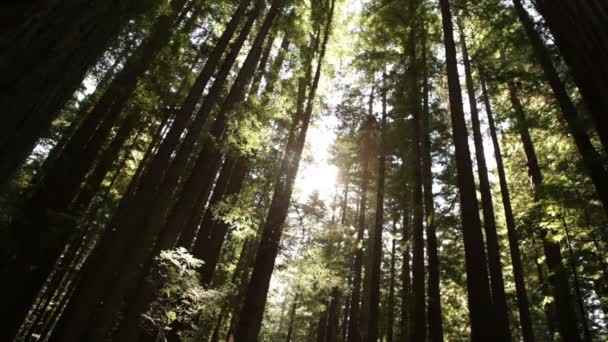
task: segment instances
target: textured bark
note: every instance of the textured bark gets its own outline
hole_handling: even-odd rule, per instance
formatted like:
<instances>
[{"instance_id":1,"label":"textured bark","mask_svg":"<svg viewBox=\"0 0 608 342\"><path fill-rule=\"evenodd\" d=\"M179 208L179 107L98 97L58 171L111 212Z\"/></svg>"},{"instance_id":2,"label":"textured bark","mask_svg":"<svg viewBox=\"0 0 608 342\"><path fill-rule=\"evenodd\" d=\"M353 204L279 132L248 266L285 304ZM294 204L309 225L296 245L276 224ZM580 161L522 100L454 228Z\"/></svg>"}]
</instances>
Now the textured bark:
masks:
<instances>
[{"instance_id":1,"label":"textured bark","mask_svg":"<svg viewBox=\"0 0 608 342\"><path fill-rule=\"evenodd\" d=\"M292 129L286 149L286 154L282 162L266 221L263 226L262 233L254 267L237 328L236 327L235 341L239 342L250 341L256 341L261 327L263 313L275 260L277 254L283 226L287 213L289 201L293 188L293 183L296 177L305 140L312 113L315 94L320 79L322 63L330 33L331 23L333 17L334 1L332 1L324 31L323 42L320 47L319 56L317 63L317 68L309 92L305 109L299 108L293 123L299 130ZM284 2L280 0L274 0L272 6L278 10Z\"/></svg>"},{"instance_id":2,"label":"textured bark","mask_svg":"<svg viewBox=\"0 0 608 342\"><path fill-rule=\"evenodd\" d=\"M464 26L459 17L458 22L465 73L466 85L468 94L474 142L482 204L483 222L485 233L487 253L493 304L495 309L496 321L496 328L499 330L498 335L504 341L508 341L512 340L510 331L508 310L503 277L499 243L495 218L491 189L485 157L484 144L481 131L476 94L464 31Z\"/></svg>"},{"instance_id":3,"label":"textured bark","mask_svg":"<svg viewBox=\"0 0 608 342\"><path fill-rule=\"evenodd\" d=\"M487 91L484 79L482 77L481 82L483 98L487 115L490 135L492 139L499 180L507 230L514 279L516 290L518 309L522 335L524 342L531 342L535 341L528 296L524 278L524 273L519 245L519 237L516 229L516 225L511 204L509 191L499 142L490 101Z\"/></svg>"},{"instance_id":4,"label":"textured bark","mask_svg":"<svg viewBox=\"0 0 608 342\"><path fill-rule=\"evenodd\" d=\"M581 341L577 326L578 326L578 320L571 303L574 303L569 290L568 276L562 261L561 249L559 243L554 241L552 237L556 232L545 229L539 227L535 227L541 239L549 273L548 279L554 296L558 322L558 330L562 338L567 341ZM537 202L543 198L543 177L535 150L529 131L524 111L521 103L519 99L516 85L510 81L509 88L510 100L514 108L516 119L516 124L521 137L527 159L528 172L534 196L534 201ZM533 214L536 218L541 215L539 207L535 207Z\"/></svg>"},{"instance_id":5,"label":"textured bark","mask_svg":"<svg viewBox=\"0 0 608 342\"><path fill-rule=\"evenodd\" d=\"M448 0L440 0L446 57L451 119L456 158L457 178L460 200L462 228L465 253L465 267L467 275L467 288L469 313L471 324L471 338L472 342L496 340L496 323L494 319L494 311L492 306L490 289L488 281L487 266L477 200L465 120L457 67L456 50L453 35L452 17Z\"/></svg>"},{"instance_id":6,"label":"textured bark","mask_svg":"<svg viewBox=\"0 0 608 342\"><path fill-rule=\"evenodd\" d=\"M92 6L85 0L70 0L44 3L44 6L33 6L35 14L16 28L5 34L0 40L0 72L3 76L0 86L3 90L0 99L4 114L0 120L0 155L3 161L0 171L2 182L8 180L34 147L38 139L47 133L53 120L81 83L90 67L92 67L130 19L154 6L158 1L108 1L98 6Z\"/></svg>"},{"instance_id":7,"label":"textured bark","mask_svg":"<svg viewBox=\"0 0 608 342\"><path fill-rule=\"evenodd\" d=\"M537 59L551 88L572 136L583 162L594 185L605 212L608 216L608 174L601 157L591 142L584 125L562 81L553 64L550 56L539 34L535 29L532 20L519 0L514 0L515 8L528 36ZM604 145L604 148L608 150L608 120L604 117L608 109L608 98L604 95L608 90L608 68L604 67L604 63L600 63L587 70L587 76L592 78L583 80L587 82L596 82L602 78L596 76L602 68L607 71L602 81L604 85L603 91L597 84L593 86L586 84L586 88L580 87L583 97L596 120L596 127ZM562 52L566 58L571 54L575 57L585 58L584 53L575 47L575 50ZM564 1L560 0L556 4L547 7L547 13L557 11L564 6ZM568 25L568 27L576 28L588 21L584 20L573 25ZM583 93L583 89L595 93L591 95ZM537 1L540 5L546 1ZM576 38L577 42L584 40ZM603 100L603 104L598 103Z\"/></svg>"},{"instance_id":8,"label":"textured bark","mask_svg":"<svg viewBox=\"0 0 608 342\"><path fill-rule=\"evenodd\" d=\"M381 262L382 264L382 250L383 244L382 235L384 219L384 195L386 167L386 134L387 106L386 87L383 85L382 96L381 141L378 162L377 190L376 205L375 228L372 236L370 236L374 241L371 253L370 286L370 298L369 323L367 341L372 342L376 342L380 336L379 332L380 308Z\"/></svg>"},{"instance_id":9,"label":"textured bark","mask_svg":"<svg viewBox=\"0 0 608 342\"><path fill-rule=\"evenodd\" d=\"M423 182L424 204L426 235L427 244L428 274L427 297L428 302L427 306L428 316L428 339L432 342L443 342L443 322L441 304L440 281L438 247L434 218L435 214L432 186L433 181L430 133L429 85L427 53L428 52L426 44L427 38L426 29L422 34L421 45L422 53L423 103L422 115L420 124L421 138L421 150L422 156L421 161Z\"/></svg>"},{"instance_id":10,"label":"textured bark","mask_svg":"<svg viewBox=\"0 0 608 342\"><path fill-rule=\"evenodd\" d=\"M608 99L605 95L608 91L608 68L605 62L608 58L608 30L606 26L608 19L608 9L603 1L590 0L574 1L559 0L553 1L540 0L535 3L545 20L566 63L569 67L582 96L584 102L595 122L596 128L604 147L608 151L608 120L605 115L608 110Z\"/></svg>"}]
</instances>

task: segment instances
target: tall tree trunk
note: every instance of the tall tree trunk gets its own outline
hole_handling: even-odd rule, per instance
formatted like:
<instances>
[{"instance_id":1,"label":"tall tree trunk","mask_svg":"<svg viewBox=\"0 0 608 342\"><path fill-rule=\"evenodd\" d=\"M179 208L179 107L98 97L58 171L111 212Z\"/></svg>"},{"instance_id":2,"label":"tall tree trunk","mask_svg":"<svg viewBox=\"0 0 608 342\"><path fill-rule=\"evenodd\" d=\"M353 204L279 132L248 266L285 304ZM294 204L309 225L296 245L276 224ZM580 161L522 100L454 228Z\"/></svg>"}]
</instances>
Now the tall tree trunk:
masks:
<instances>
[{"instance_id":1,"label":"tall tree trunk","mask_svg":"<svg viewBox=\"0 0 608 342\"><path fill-rule=\"evenodd\" d=\"M204 224L209 224L210 227L213 227L208 236L199 236L193 248L193 254L205 262L200 271L201 277L201 285L208 286L211 282L212 277L220 257L221 251L230 225L222 220L214 219L210 210L208 208L208 214L206 213L201 225L201 229L205 229ZM236 163L225 194L224 198L234 195L240 192L245 178L248 171L247 160L242 156Z\"/></svg>"},{"instance_id":2,"label":"tall tree trunk","mask_svg":"<svg viewBox=\"0 0 608 342\"><path fill-rule=\"evenodd\" d=\"M354 257L352 290L351 294L350 303L348 342L362 342L361 332L359 324L361 307L360 306L361 290L363 259L363 252L362 247L364 235L366 219L367 201L367 191L370 177L369 164L370 153L369 148L369 137L368 132L364 131L360 147L361 178L360 195L360 200L357 221L357 245Z\"/></svg>"},{"instance_id":3,"label":"tall tree trunk","mask_svg":"<svg viewBox=\"0 0 608 342\"><path fill-rule=\"evenodd\" d=\"M3 161L0 171L0 179L4 182L10 178L34 147L38 139L46 133L64 105L70 98L84 79L87 72L97 61L127 23L134 17L154 7L158 1L107 1L95 7L83 0L62 1L45 2L42 7L36 6L34 15L12 32L6 32L0 40L0 74L3 75L0 87L3 91L0 98L3 114L0 120L0 155Z\"/></svg>"},{"instance_id":4,"label":"tall tree trunk","mask_svg":"<svg viewBox=\"0 0 608 342\"><path fill-rule=\"evenodd\" d=\"M396 236L397 232L396 227L396 219L394 219L393 224L391 242L390 270L389 287L389 291L387 305L387 331L386 333L387 337L386 342L393 342L394 336L394 325L395 319L394 315L395 301L395 272L396 250Z\"/></svg>"},{"instance_id":5,"label":"tall tree trunk","mask_svg":"<svg viewBox=\"0 0 608 342\"><path fill-rule=\"evenodd\" d=\"M471 324L471 338L473 342L496 340L496 323L494 319L494 310L492 306L490 287L488 281L487 266L475 187L466 126L461 95L461 89L457 67L456 50L453 35L452 17L448 0L440 0L447 67L450 107L457 171L457 181L459 190L462 226L465 254L465 262L467 277L467 286L469 313Z\"/></svg>"},{"instance_id":6,"label":"tall tree trunk","mask_svg":"<svg viewBox=\"0 0 608 342\"><path fill-rule=\"evenodd\" d=\"M237 328L236 327L235 342L256 341L261 327L262 319L272 273L277 254L283 226L287 213L289 201L292 193L294 181L296 177L305 140L312 113L315 94L321 74L321 69L328 39L329 39L335 1L332 0L324 31L323 41L320 48L316 71L309 92L305 109L298 108L286 149L286 154L282 162L266 221L264 224L255 263ZM278 9L283 5L283 0L274 0L272 5ZM303 107L303 98L301 104L297 107ZM299 127L299 132L295 131Z\"/></svg>"},{"instance_id":7,"label":"tall tree trunk","mask_svg":"<svg viewBox=\"0 0 608 342\"><path fill-rule=\"evenodd\" d=\"M608 67L604 64L608 57L608 31L605 26L608 21L608 10L602 1L587 0L572 2L563 0L553 1L540 0L535 3L543 16L567 65L570 69L584 101L595 122L596 128L604 146L608 151L608 120L605 115L608 110L608 100L605 95L608 91Z\"/></svg>"},{"instance_id":8,"label":"tall tree trunk","mask_svg":"<svg viewBox=\"0 0 608 342\"><path fill-rule=\"evenodd\" d=\"M432 185L433 181L432 174L432 161L431 152L430 129L429 88L428 62L427 59L427 32L423 29L421 45L423 81L423 102L422 119L420 123L421 137L421 148L422 158L421 162L423 182L424 204L425 219L427 246L428 270L427 306L428 314L429 335L428 338L430 342L443 342L443 322L441 305L440 282L438 246L434 219L435 215Z\"/></svg>"},{"instance_id":9,"label":"tall tree trunk","mask_svg":"<svg viewBox=\"0 0 608 342\"><path fill-rule=\"evenodd\" d=\"M573 303L569 289L568 275L562 262L562 258L561 249L559 243L553 240L553 236L557 233L546 228L537 227L538 231L536 232L541 238L547 265L549 269L549 280L555 300L558 323L558 329L562 338L567 341L582 341L578 332L578 321L571 303ZM543 186L541 170L529 131L528 126L523 108L519 99L516 86L514 82L510 82L509 87L510 99L514 109L516 117L516 124L520 133L527 159L528 172L534 194L534 201L539 202L543 197L542 185ZM540 207L536 206L532 214L536 220L541 216Z\"/></svg>"},{"instance_id":10,"label":"tall tree trunk","mask_svg":"<svg viewBox=\"0 0 608 342\"><path fill-rule=\"evenodd\" d=\"M421 160L422 156L421 143L422 138L420 127L422 112L421 106L422 102L420 89L417 52L418 26L417 13L419 5L418 0L410 0L409 5L409 16L411 23L409 30L407 53L409 57L409 65L407 73L409 114L411 113L413 117L412 123L414 132L412 147L413 162L411 166L413 170L413 205L412 254L412 280L413 310L411 319L410 336L411 341L425 341L427 336L426 313L424 242L424 215L422 185L422 177Z\"/></svg>"},{"instance_id":11,"label":"tall tree trunk","mask_svg":"<svg viewBox=\"0 0 608 342\"><path fill-rule=\"evenodd\" d=\"M411 234L410 212L408 195L406 195L406 202L403 206L402 240L402 271L401 276L402 280L400 330L400 342L410 342L411 313L412 298L411 283L410 256Z\"/></svg>"},{"instance_id":12,"label":"tall tree trunk","mask_svg":"<svg viewBox=\"0 0 608 342\"><path fill-rule=\"evenodd\" d=\"M11 294L4 302L2 315L13 321L13 328L4 331L8 334L13 334L29 309L44 280L51 270L70 236L68 229L57 229L63 225L59 217L65 214L95 158L97 149L85 150L83 154L74 154L70 152L79 145L73 145L82 129L79 129L42 181L42 185L25 205L24 211L28 216L16 220L10 229L15 232L20 248L9 263L4 265L2 274L7 281L3 282L2 293ZM172 7L174 11L160 17L156 23L151 36L127 63L125 67L117 77L122 90L126 92L123 103L131 93L126 90L131 85L135 88L137 77L145 71L156 54L169 39L174 19L182 8L186 0L174 0ZM106 138L99 136L92 139L89 143L97 142L99 148ZM109 87L114 90L119 88ZM13 145L15 149L19 146Z\"/></svg>"},{"instance_id":13,"label":"tall tree trunk","mask_svg":"<svg viewBox=\"0 0 608 342\"><path fill-rule=\"evenodd\" d=\"M461 45L470 110L478 172L482 204L483 220L486 241L492 298L495 309L496 321L499 336L505 341L512 341L509 324L509 317L500 256L500 249L495 218L491 189L485 157L484 144L481 132L476 93L472 73L464 31L464 24L458 17L458 24L460 33Z\"/></svg>"},{"instance_id":14,"label":"tall tree trunk","mask_svg":"<svg viewBox=\"0 0 608 342\"><path fill-rule=\"evenodd\" d=\"M373 234L370 238L374 239L373 248L371 252L372 266L370 270L370 298L369 323L367 341L372 342L376 342L379 337L380 303L381 269L383 244L382 235L384 219L384 195L386 167L386 135L387 107L386 84L382 85L382 102L381 137L380 148L378 160L377 192L376 203L375 228ZM386 75L384 75L383 83L386 83Z\"/></svg>"},{"instance_id":15,"label":"tall tree trunk","mask_svg":"<svg viewBox=\"0 0 608 342\"><path fill-rule=\"evenodd\" d=\"M531 342L535 341L528 296L524 278L524 273L519 245L519 238L511 205L510 196L499 142L490 101L486 87L485 81L482 76L481 82L483 98L487 115L490 135L492 139L500 186L509 243L510 252L517 298L519 316L522 334L524 342Z\"/></svg>"},{"instance_id":16,"label":"tall tree trunk","mask_svg":"<svg viewBox=\"0 0 608 342\"><path fill-rule=\"evenodd\" d=\"M538 33L535 29L532 20L520 0L513 0L516 11L524 27L536 56L544 72L546 78L553 91L554 95L576 145L578 151L581 155L583 162L594 185L605 212L608 216L608 175L601 157L592 144L584 126L570 97L552 62L551 58ZM587 98L585 93L582 93L594 116L596 120L596 126L606 150L608 150L608 121L604 114L608 109L608 101L598 87L591 87L585 91L597 92L594 100ZM602 63L590 69L592 77L598 72L598 68ZM550 12L555 11L554 7L560 7L564 4L550 5ZM566 52L570 54L577 50L576 55L583 52L577 49ZM604 83L604 90L608 92L608 83ZM598 100L603 101L603 105L599 106ZM599 80L599 76L588 80ZM581 22L571 27L577 27ZM539 5L545 1L538 1ZM604 75L608 79L608 72ZM557 2L564 3L561 0Z\"/></svg>"},{"instance_id":17,"label":"tall tree trunk","mask_svg":"<svg viewBox=\"0 0 608 342\"><path fill-rule=\"evenodd\" d=\"M576 257L574 250L572 246L572 238L570 234L570 230L568 225L564 217L562 215L562 221L566 235L566 242L569 254L569 262L570 266L574 279L574 285L577 302L580 312L583 330L583 336L585 342L591 342L592 338L588 323L587 312L585 308L585 304L580 282L577 266Z\"/></svg>"},{"instance_id":18,"label":"tall tree trunk","mask_svg":"<svg viewBox=\"0 0 608 342\"><path fill-rule=\"evenodd\" d=\"M123 254L129 252L130 242L137 238L138 226L153 216L164 215L166 208L156 211L149 211L154 202L158 205L167 199L167 193L172 192L195 143L210 110L216 102L230 70L261 8L258 4L251 13L249 18L225 59L220 69L205 101L195 119L192 123L179 151L173 164L178 164L168 167L169 159L179 139L180 132L174 141L169 144L162 143L151 163L148 171L140 183L140 189L133 197L124 199L108 225L110 229L104 235L91 258L87 262L82 282L74 297L78 301L73 301L68 307L60 328L55 335L59 341L66 341L78 340L86 327L92 312L91 308L104 296L104 288L102 284L110 282L112 278L117 276L116 268L124 263ZM155 239L155 234L143 234L144 239ZM158 225L165 222L160 220L153 221L155 227L147 227L158 229ZM165 139L171 137L175 127L176 121L170 130ZM139 241L143 244L139 248L138 253L144 252L143 241ZM159 182L163 177L165 173L164 181ZM162 198L159 193L165 194ZM176 117L181 117L179 112Z\"/></svg>"}]
</instances>

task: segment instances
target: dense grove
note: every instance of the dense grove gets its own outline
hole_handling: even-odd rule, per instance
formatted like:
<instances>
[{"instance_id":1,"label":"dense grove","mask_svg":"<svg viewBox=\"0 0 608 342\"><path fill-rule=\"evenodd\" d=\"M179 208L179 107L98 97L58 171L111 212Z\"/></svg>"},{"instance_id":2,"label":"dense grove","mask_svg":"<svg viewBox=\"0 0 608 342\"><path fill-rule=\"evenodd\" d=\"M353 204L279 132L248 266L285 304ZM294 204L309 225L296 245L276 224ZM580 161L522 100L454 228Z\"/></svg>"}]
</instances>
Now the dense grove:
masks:
<instances>
[{"instance_id":1,"label":"dense grove","mask_svg":"<svg viewBox=\"0 0 608 342\"><path fill-rule=\"evenodd\" d=\"M0 296L0 341L100 342L105 341L233 341L398 342L441 341L604 341L608 339L608 6L603 0L103 0L52 0L0 4Z\"/></svg>"}]
</instances>

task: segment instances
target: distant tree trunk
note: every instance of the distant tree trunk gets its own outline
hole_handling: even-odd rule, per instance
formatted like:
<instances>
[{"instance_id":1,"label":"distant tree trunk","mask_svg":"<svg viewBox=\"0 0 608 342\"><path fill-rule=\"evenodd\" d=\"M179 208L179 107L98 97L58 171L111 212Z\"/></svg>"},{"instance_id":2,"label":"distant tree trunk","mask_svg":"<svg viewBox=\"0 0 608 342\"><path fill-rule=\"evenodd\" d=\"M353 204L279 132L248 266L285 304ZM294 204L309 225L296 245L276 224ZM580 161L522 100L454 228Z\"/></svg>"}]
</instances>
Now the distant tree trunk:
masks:
<instances>
[{"instance_id":1,"label":"distant tree trunk","mask_svg":"<svg viewBox=\"0 0 608 342\"><path fill-rule=\"evenodd\" d=\"M608 109L608 100L605 95L608 91L608 69L605 62L608 58L608 31L605 26L608 21L608 9L603 1L591 0L585 0L573 2L561 0L557 1L540 0L535 2L553 36L562 56L570 69L584 101L595 122L596 127L604 147L608 150L608 120L606 116Z\"/></svg>"},{"instance_id":2,"label":"distant tree trunk","mask_svg":"<svg viewBox=\"0 0 608 342\"><path fill-rule=\"evenodd\" d=\"M422 176L421 161L422 157L421 142L422 138L420 125L422 112L421 103L422 99L420 89L417 52L418 26L417 13L419 5L418 0L411 0L409 4L409 16L411 23L409 30L407 52L409 56L409 64L407 73L409 114L413 116L412 124L414 133L412 147L412 153L413 159L411 165L413 169L413 200L412 259L412 284L413 308L411 320L410 335L411 341L425 341L427 336L426 313L424 242L424 215L422 185Z\"/></svg>"},{"instance_id":3,"label":"distant tree trunk","mask_svg":"<svg viewBox=\"0 0 608 342\"><path fill-rule=\"evenodd\" d=\"M492 109L485 82L482 76L481 82L483 98L485 105L491 139L492 139L499 180L507 230L511 258L513 269L513 273L516 290L519 315L521 327L522 335L524 342L531 342L535 341L528 297L524 277L524 273L519 245L519 239L511 205L510 196L499 142L497 134Z\"/></svg>"},{"instance_id":4,"label":"distant tree trunk","mask_svg":"<svg viewBox=\"0 0 608 342\"><path fill-rule=\"evenodd\" d=\"M499 243L495 218L491 188L485 157L484 144L481 132L476 93L472 73L464 31L464 25L458 17L458 22L464 66L466 83L469 101L470 110L478 172L482 204L483 218L483 224L485 232L486 244L492 297L495 310L497 329L499 329L498 335L504 341L511 341L511 334L509 324L509 317L503 277Z\"/></svg>"},{"instance_id":5,"label":"distant tree trunk","mask_svg":"<svg viewBox=\"0 0 608 342\"><path fill-rule=\"evenodd\" d=\"M331 298L328 311L327 328L326 337L323 342L338 342L339 330L339 326L340 304L342 295L339 289L336 287L332 289Z\"/></svg>"},{"instance_id":6,"label":"distant tree trunk","mask_svg":"<svg viewBox=\"0 0 608 342\"><path fill-rule=\"evenodd\" d=\"M592 144L584 126L570 97L553 64L550 56L539 34L534 27L534 23L519 0L513 0L518 15L525 29L537 59L543 70L547 80L561 109L564 118L585 166L594 185L605 212L608 216L608 175L601 157ZM604 63L600 63L585 71L586 75L593 78L581 79L582 74L575 73L583 98L595 119L598 132L606 150L608 150L608 119L605 118L605 114L608 110L608 99L603 94L608 91L608 83L605 78L603 88L596 85L585 84L582 88L580 82L595 82L603 78L595 76L603 70L607 71L604 77L608 79L608 68L602 67ZM581 58L586 58L580 49L574 48L574 50L562 51L568 62L568 57ZM562 7L564 2L559 0L559 4L548 6L546 13L556 12L558 7ZM583 21L567 27L576 28L587 21ZM546 1L542 0L537 4L542 4ZM594 18L590 17L590 21Z\"/></svg>"},{"instance_id":7,"label":"distant tree trunk","mask_svg":"<svg viewBox=\"0 0 608 342\"><path fill-rule=\"evenodd\" d=\"M572 245L572 238L570 234L570 230L568 225L564 217L562 215L562 220L564 228L566 235L566 243L568 248L569 256L569 262L570 266L574 279L574 285L577 302L581 316L583 331L584 335L583 336L585 342L591 342L592 338L588 323L587 312L585 308L584 296L581 289L576 258Z\"/></svg>"},{"instance_id":8,"label":"distant tree trunk","mask_svg":"<svg viewBox=\"0 0 608 342\"><path fill-rule=\"evenodd\" d=\"M448 79L450 108L457 170L457 181L460 194L461 219L465 253L465 265L467 276L468 302L471 325L471 338L473 342L495 340L497 327L494 317L494 309L492 305L490 288L488 282L487 266L477 200L466 126L457 67L456 50L453 35L452 17L448 0L440 0L446 57Z\"/></svg>"},{"instance_id":9,"label":"distant tree trunk","mask_svg":"<svg viewBox=\"0 0 608 342\"><path fill-rule=\"evenodd\" d=\"M394 219L393 224L391 242L390 272L389 285L389 291L387 305L387 331L386 333L387 337L386 342L393 342L394 334L394 323L395 319L394 315L395 299L395 271L396 249L396 219Z\"/></svg>"},{"instance_id":10,"label":"distant tree trunk","mask_svg":"<svg viewBox=\"0 0 608 342\"><path fill-rule=\"evenodd\" d=\"M361 285L362 277L363 255L362 245L363 241L366 221L367 196L370 173L369 168L369 160L370 156L369 145L369 137L367 132L364 132L360 144L361 181L360 190L360 199L357 222L357 245L354 257L352 290L350 304L348 342L361 342L361 333L359 324L360 318L360 311Z\"/></svg>"},{"instance_id":11,"label":"distant tree trunk","mask_svg":"<svg viewBox=\"0 0 608 342\"><path fill-rule=\"evenodd\" d=\"M254 267L237 328L236 327L235 342L256 341L260 330L271 277L281 237L282 227L286 218L288 207L306 136L312 113L315 93L319 83L323 58L325 54L327 42L329 38L335 2L332 0L324 31L323 41L320 48L316 71L308 95L305 110L303 93L298 96L298 104L295 117L286 148L286 153L282 161L266 221L263 226L262 233ZM283 0L274 0L272 6L278 11L282 4ZM302 79L301 88L306 85ZM307 74L306 79L311 79ZM313 63L311 58L309 63Z\"/></svg>"},{"instance_id":12,"label":"distant tree trunk","mask_svg":"<svg viewBox=\"0 0 608 342\"><path fill-rule=\"evenodd\" d=\"M295 322L297 306L297 296L296 296L290 310L289 323L285 341L287 342L291 342L292 340L293 330ZM236 338L235 341L237 341Z\"/></svg>"},{"instance_id":13,"label":"distant tree trunk","mask_svg":"<svg viewBox=\"0 0 608 342\"><path fill-rule=\"evenodd\" d=\"M549 228L542 228L538 227L537 233L541 238L547 265L549 269L549 281L552 287L556 306L558 322L558 329L562 338L567 341L581 341L577 326L578 321L571 303L573 303L569 289L568 275L562 262L562 258L561 249L559 243L555 242L552 237L557 232L551 231L551 236L549 236ZM523 108L519 99L515 83L510 81L509 86L510 99L515 112L517 127L520 133L527 159L528 172L534 194L535 203L541 200L543 196L542 185L542 175L534 147L528 128L528 126ZM540 208L536 207L533 212L537 217L541 215Z\"/></svg>"},{"instance_id":14,"label":"distant tree trunk","mask_svg":"<svg viewBox=\"0 0 608 342\"><path fill-rule=\"evenodd\" d=\"M222 220L218 220L213 218L210 208L209 208L201 225L209 224L213 228L209 233L208 237L203 236L199 236L193 248L193 254L205 262L200 271L201 277L201 285L208 286L211 282L212 277L220 257L221 251L230 225ZM224 198L239 193L242 187L248 171L247 160L242 156L236 163L225 194ZM203 225L200 229L206 229Z\"/></svg>"},{"instance_id":15,"label":"distant tree trunk","mask_svg":"<svg viewBox=\"0 0 608 342\"><path fill-rule=\"evenodd\" d=\"M421 43L422 62L423 103L422 116L420 124L421 136L421 150L422 156L421 160L423 183L425 220L427 245L428 271L427 305L428 315L429 334L428 338L430 342L443 342L443 322L441 304L439 263L438 246L434 219L435 215L432 185L433 181L432 174L432 161L431 152L430 129L429 88L429 82L426 39L427 41L427 32L423 29Z\"/></svg>"},{"instance_id":16,"label":"distant tree trunk","mask_svg":"<svg viewBox=\"0 0 608 342\"><path fill-rule=\"evenodd\" d=\"M372 342L376 342L379 337L380 303L381 269L383 244L382 235L384 219L384 195L386 167L386 135L387 107L386 84L382 85L382 102L381 137L380 148L378 160L378 171L377 186L376 209L374 235L369 237L374 240L373 249L371 252L372 266L370 270L370 298L369 323L367 341ZM386 74L383 81L386 83Z\"/></svg>"},{"instance_id":17,"label":"distant tree trunk","mask_svg":"<svg viewBox=\"0 0 608 342\"><path fill-rule=\"evenodd\" d=\"M3 161L0 171L0 178L4 183L12 175L34 147L38 139L46 133L64 105L70 98L84 79L88 70L93 66L130 20L134 17L154 7L158 1L107 1L97 6L89 6L89 2L82 0L59 1L40 3L29 18L15 29L5 33L0 40L0 72L2 76L0 87L3 91L0 100L3 114L0 120L0 155Z\"/></svg>"},{"instance_id":18,"label":"distant tree trunk","mask_svg":"<svg viewBox=\"0 0 608 342\"><path fill-rule=\"evenodd\" d=\"M411 284L410 256L411 234L410 212L408 195L406 193L406 202L403 206L402 240L402 272L401 276L402 280L401 305L400 339L400 342L410 342L411 312L412 297Z\"/></svg>"}]
</instances>

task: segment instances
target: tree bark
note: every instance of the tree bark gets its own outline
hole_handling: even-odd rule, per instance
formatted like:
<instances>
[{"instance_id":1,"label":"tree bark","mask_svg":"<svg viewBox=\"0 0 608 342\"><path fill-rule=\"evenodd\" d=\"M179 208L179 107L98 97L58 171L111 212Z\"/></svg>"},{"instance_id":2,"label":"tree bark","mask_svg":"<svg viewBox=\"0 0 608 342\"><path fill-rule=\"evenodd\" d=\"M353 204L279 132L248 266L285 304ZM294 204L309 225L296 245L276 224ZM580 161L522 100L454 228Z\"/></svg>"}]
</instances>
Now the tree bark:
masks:
<instances>
[{"instance_id":1,"label":"tree bark","mask_svg":"<svg viewBox=\"0 0 608 342\"><path fill-rule=\"evenodd\" d=\"M435 215L432 185L433 181L430 133L429 85L427 53L428 53L426 42L428 33L424 30L422 34L422 54L423 100L422 119L420 123L421 137L421 148L422 158L421 162L423 182L424 204L427 245L428 273L427 297L428 323L429 334L428 338L430 342L443 342L443 322L441 304L440 281L438 246L434 219Z\"/></svg>"},{"instance_id":2,"label":"tree bark","mask_svg":"<svg viewBox=\"0 0 608 342\"><path fill-rule=\"evenodd\" d=\"M465 252L465 265L467 276L468 302L471 325L471 338L473 342L496 340L496 324L492 305L490 288L488 282L487 266L477 200L465 120L457 67L456 50L453 35L452 17L448 0L440 0L447 67L450 109L457 170L457 180L460 196L461 218Z\"/></svg>"},{"instance_id":3,"label":"tree bark","mask_svg":"<svg viewBox=\"0 0 608 342\"><path fill-rule=\"evenodd\" d=\"M485 105L491 139L492 139L500 186L509 243L510 252L517 298L518 308L522 335L524 342L532 342L535 340L533 326L530 311L529 301L524 277L524 273L519 245L519 237L516 228L504 166L502 155L498 138L491 105L487 91L485 81L482 76L481 82L483 98Z\"/></svg>"},{"instance_id":4,"label":"tree bark","mask_svg":"<svg viewBox=\"0 0 608 342\"><path fill-rule=\"evenodd\" d=\"M376 203L375 228L372 236L370 236L374 241L371 253L370 286L370 298L369 323L367 341L372 342L376 342L380 336L379 331L380 309L380 297L381 275L382 253L383 242L382 238L384 218L384 195L386 167L386 134L387 108L386 83L382 87L382 101L381 140L378 161L377 192ZM386 82L386 76L384 82Z\"/></svg>"},{"instance_id":5,"label":"tree bark","mask_svg":"<svg viewBox=\"0 0 608 342\"><path fill-rule=\"evenodd\" d=\"M393 223L391 243L390 270L389 287L389 291L387 305L387 337L386 342L393 342L394 336L394 323L395 319L394 315L395 299L395 271L396 249L396 236L397 232L396 227L396 219L394 219Z\"/></svg>"},{"instance_id":6,"label":"tree bark","mask_svg":"<svg viewBox=\"0 0 608 342\"><path fill-rule=\"evenodd\" d=\"M402 281L401 304L400 340L400 342L410 342L411 313L412 296L411 283L410 254L411 236L411 230L409 200L407 200L403 207L402 240L402 271L401 275Z\"/></svg>"},{"instance_id":7,"label":"tree bark","mask_svg":"<svg viewBox=\"0 0 608 342\"><path fill-rule=\"evenodd\" d=\"M465 36L464 35L464 24L458 17L458 23L460 34L462 52L464 65L466 84L468 94L476 157L482 205L483 219L483 224L485 232L486 243L492 298L495 311L498 334L503 341L511 341L511 334L509 324L509 317L500 256L500 249L495 218L491 189L485 157L484 144L482 137L475 89Z\"/></svg>"}]
</instances>

